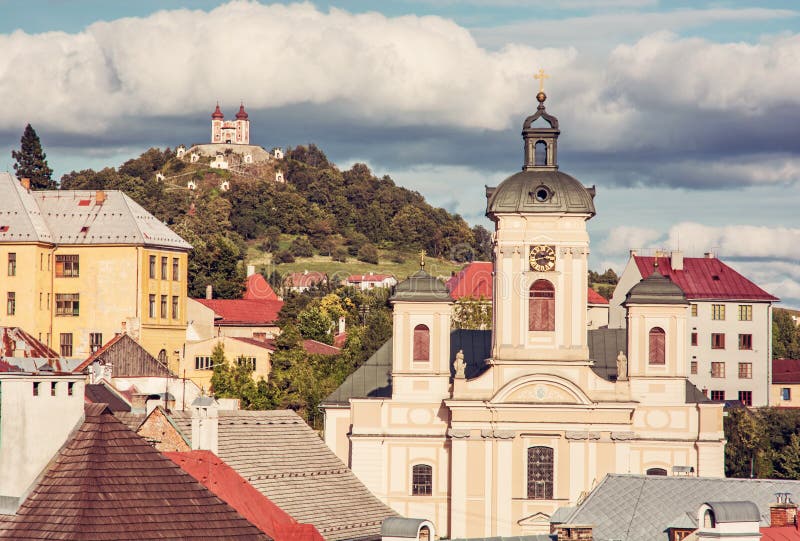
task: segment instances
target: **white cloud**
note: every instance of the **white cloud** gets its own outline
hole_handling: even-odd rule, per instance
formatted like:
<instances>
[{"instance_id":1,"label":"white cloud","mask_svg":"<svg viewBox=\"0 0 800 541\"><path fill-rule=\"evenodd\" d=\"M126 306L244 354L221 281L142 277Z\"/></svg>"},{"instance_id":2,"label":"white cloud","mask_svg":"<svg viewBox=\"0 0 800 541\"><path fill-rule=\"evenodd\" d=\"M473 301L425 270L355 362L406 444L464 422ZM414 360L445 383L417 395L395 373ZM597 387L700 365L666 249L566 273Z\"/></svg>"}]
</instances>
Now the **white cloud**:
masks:
<instances>
[{"instance_id":1,"label":"white cloud","mask_svg":"<svg viewBox=\"0 0 800 541\"><path fill-rule=\"evenodd\" d=\"M611 229L600 247L602 252L609 255L620 255L626 253L632 249L638 249L647 248L661 237L661 233L653 229L630 226L619 226Z\"/></svg>"},{"instance_id":2,"label":"white cloud","mask_svg":"<svg viewBox=\"0 0 800 541\"><path fill-rule=\"evenodd\" d=\"M736 225L713 227L691 222L678 223L669 230L668 246L675 247L679 246L688 253L701 253L707 251L713 251L723 258L744 258L751 259L760 258L772 260L800 261L800 228L773 227L746 225Z\"/></svg>"}]
</instances>

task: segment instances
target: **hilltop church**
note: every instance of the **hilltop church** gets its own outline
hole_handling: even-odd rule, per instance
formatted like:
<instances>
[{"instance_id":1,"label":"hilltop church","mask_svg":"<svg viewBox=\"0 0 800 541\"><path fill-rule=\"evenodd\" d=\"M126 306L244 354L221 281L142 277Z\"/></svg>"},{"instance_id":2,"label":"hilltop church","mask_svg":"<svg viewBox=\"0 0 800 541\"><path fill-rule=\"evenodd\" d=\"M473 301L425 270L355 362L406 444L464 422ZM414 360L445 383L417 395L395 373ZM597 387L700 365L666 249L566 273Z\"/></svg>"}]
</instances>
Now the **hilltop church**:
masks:
<instances>
[{"instance_id":1,"label":"hilltop church","mask_svg":"<svg viewBox=\"0 0 800 541\"><path fill-rule=\"evenodd\" d=\"M628 328L587 330L587 265L590 241L585 223L595 215L594 190L558 169L559 123L545 108L546 95L540 89L538 109L523 122L524 162L522 170L486 192L488 217L494 222L493 327L491 331L451 330L452 300L444 285L422 269L396 287L393 296L393 337L324 401L326 442L374 493L402 515L431 519L443 537L507 536L549 532L550 515L559 507L575 505L608 473L723 477L724 471L722 404L709 402L687 378L688 302L682 290L656 270L631 288L624 303Z\"/></svg>"}]
</instances>

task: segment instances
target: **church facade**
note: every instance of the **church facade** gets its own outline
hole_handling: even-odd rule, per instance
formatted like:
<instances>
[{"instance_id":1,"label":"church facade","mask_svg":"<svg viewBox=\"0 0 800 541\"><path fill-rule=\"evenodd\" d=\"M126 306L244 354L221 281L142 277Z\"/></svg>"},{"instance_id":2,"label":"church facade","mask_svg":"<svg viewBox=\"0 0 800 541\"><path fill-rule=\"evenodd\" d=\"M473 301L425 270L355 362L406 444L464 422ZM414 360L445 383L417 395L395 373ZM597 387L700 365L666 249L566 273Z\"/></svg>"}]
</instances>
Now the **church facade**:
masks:
<instances>
[{"instance_id":1,"label":"church facade","mask_svg":"<svg viewBox=\"0 0 800 541\"><path fill-rule=\"evenodd\" d=\"M235 120L226 121L218 103L215 110L212 114L211 131L211 144L240 144L249 145L250 138L249 127L249 118L242 103L235 116Z\"/></svg>"},{"instance_id":2,"label":"church facade","mask_svg":"<svg viewBox=\"0 0 800 541\"><path fill-rule=\"evenodd\" d=\"M686 347L688 302L680 288L656 271L631 288L625 303L627 330L587 330L587 280L589 239L585 223L595 215L594 191L557 168L558 120L544 109L545 94L540 91L538 111L523 122L524 167L495 188L487 188L487 216L494 222L493 327L491 331L451 330L452 300L443 284L422 270L396 286L393 296L393 338L325 401L325 441L372 491L402 515L431 519L443 537L506 536L549 532L549 518L557 508L576 504L608 473L716 476L724 475L724 441L721 404L708 401L687 379Z\"/></svg>"}]
</instances>

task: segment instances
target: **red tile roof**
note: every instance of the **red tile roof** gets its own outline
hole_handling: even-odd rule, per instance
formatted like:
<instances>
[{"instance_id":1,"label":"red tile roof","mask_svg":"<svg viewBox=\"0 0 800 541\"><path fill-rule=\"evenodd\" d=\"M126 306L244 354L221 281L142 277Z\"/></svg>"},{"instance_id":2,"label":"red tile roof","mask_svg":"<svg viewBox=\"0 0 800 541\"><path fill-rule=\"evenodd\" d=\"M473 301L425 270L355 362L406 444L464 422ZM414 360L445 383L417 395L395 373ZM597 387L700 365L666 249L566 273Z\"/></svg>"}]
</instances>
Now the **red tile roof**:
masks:
<instances>
[{"instance_id":1,"label":"red tile roof","mask_svg":"<svg viewBox=\"0 0 800 541\"><path fill-rule=\"evenodd\" d=\"M772 359L772 383L800 383L800 359Z\"/></svg>"},{"instance_id":2,"label":"red tile roof","mask_svg":"<svg viewBox=\"0 0 800 541\"><path fill-rule=\"evenodd\" d=\"M251 485L233 469L210 451L196 450L188 452L168 452L162 453L236 510L244 517L276 541L325 541L322 536L313 525L299 523Z\"/></svg>"},{"instance_id":3,"label":"red tile roof","mask_svg":"<svg viewBox=\"0 0 800 541\"><path fill-rule=\"evenodd\" d=\"M55 359L59 358L59 354L20 328L18 327L6 327L4 326L0 328L0 355L7 357L13 357L15 349L23 349L23 357L36 358L42 358ZM17 347L21 344L22 348Z\"/></svg>"},{"instance_id":4,"label":"red tile roof","mask_svg":"<svg viewBox=\"0 0 800 541\"><path fill-rule=\"evenodd\" d=\"M334 336L333 343L334 346L340 348L344 347L345 344L347 339L347 332L345 331L346 332L339 333Z\"/></svg>"},{"instance_id":5,"label":"red tile roof","mask_svg":"<svg viewBox=\"0 0 800 541\"><path fill-rule=\"evenodd\" d=\"M84 422L63 447L49 468L14 516L0 523L0 538L20 540L27 539L93 540L122 540L210 538L240 540L268 540L267 536L228 505L114 417L104 403L86 405Z\"/></svg>"},{"instance_id":6,"label":"red tile roof","mask_svg":"<svg viewBox=\"0 0 800 541\"><path fill-rule=\"evenodd\" d=\"M445 284L450 292L451 297L455 300L466 298L491 300L493 293L493 264L490 262L472 262L450 278ZM608 304L608 301L589 287L588 294L589 304Z\"/></svg>"},{"instance_id":7,"label":"red tile roof","mask_svg":"<svg viewBox=\"0 0 800 541\"><path fill-rule=\"evenodd\" d=\"M465 298L477 298L491 299L493 286L493 264L490 262L472 262L465 267L459 272L450 278L445 284L454 300Z\"/></svg>"},{"instance_id":8,"label":"red tile roof","mask_svg":"<svg viewBox=\"0 0 800 541\"><path fill-rule=\"evenodd\" d=\"M284 283L289 287L311 287L318 284L327 282L327 277L324 273L316 271L307 271L303 272L297 272L289 273L284 279Z\"/></svg>"},{"instance_id":9,"label":"red tile roof","mask_svg":"<svg viewBox=\"0 0 800 541\"><path fill-rule=\"evenodd\" d=\"M306 352L311 354L330 355L335 355L340 353L340 348L336 347L315 340L307 339L303 341L303 347Z\"/></svg>"},{"instance_id":10,"label":"red tile roof","mask_svg":"<svg viewBox=\"0 0 800 541\"><path fill-rule=\"evenodd\" d=\"M385 280L393 277L393 275L387 274L361 274L359 275L351 275L347 277L347 282L351 283L372 282L381 282Z\"/></svg>"},{"instance_id":11,"label":"red tile roof","mask_svg":"<svg viewBox=\"0 0 800 541\"><path fill-rule=\"evenodd\" d=\"M682 289L688 299L745 300L768 301L778 301L779 299L768 293L715 257L691 258L686 257L683 261L683 270L675 270L671 268L669 257L658 257L658 268L660 273L669 278ZM643 256L633 256L642 277L647 277L653 274L655 257Z\"/></svg>"},{"instance_id":12,"label":"red tile roof","mask_svg":"<svg viewBox=\"0 0 800 541\"><path fill-rule=\"evenodd\" d=\"M242 326L274 325L277 319L278 314L284 303L278 300L269 301L265 300L225 299L194 299L212 310L222 319L215 321L215 325Z\"/></svg>"},{"instance_id":13,"label":"red tile roof","mask_svg":"<svg viewBox=\"0 0 800 541\"><path fill-rule=\"evenodd\" d=\"M249 300L268 300L275 301L279 300L278 296L261 274L256 273L247 278L246 289L242 299Z\"/></svg>"},{"instance_id":14,"label":"red tile roof","mask_svg":"<svg viewBox=\"0 0 800 541\"><path fill-rule=\"evenodd\" d=\"M800 532L796 526L786 526L782 527L760 527L761 541L800 541Z\"/></svg>"},{"instance_id":15,"label":"red tile roof","mask_svg":"<svg viewBox=\"0 0 800 541\"><path fill-rule=\"evenodd\" d=\"M608 305L610 302L601 295L591 288L588 288L588 304L603 304Z\"/></svg>"}]
</instances>

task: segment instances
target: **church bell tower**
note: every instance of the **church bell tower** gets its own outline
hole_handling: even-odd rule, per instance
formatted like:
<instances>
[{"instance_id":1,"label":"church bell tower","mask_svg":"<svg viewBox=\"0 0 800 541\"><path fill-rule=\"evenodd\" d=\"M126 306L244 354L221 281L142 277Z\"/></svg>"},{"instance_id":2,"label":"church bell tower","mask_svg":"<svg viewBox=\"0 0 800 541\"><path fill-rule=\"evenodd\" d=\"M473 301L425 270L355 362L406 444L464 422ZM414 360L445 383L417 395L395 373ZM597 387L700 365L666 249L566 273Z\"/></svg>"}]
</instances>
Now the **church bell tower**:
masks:
<instances>
[{"instance_id":1,"label":"church bell tower","mask_svg":"<svg viewBox=\"0 0 800 541\"><path fill-rule=\"evenodd\" d=\"M494 363L529 361L588 361L586 316L587 306L589 239L585 222L595 215L594 201L595 189L584 187L576 178L559 171L557 145L560 132L557 118L546 111L543 83L546 76L542 69L536 76L540 81L537 111L524 121L522 135L524 143L524 163L521 171L508 178L495 188L486 187L487 215L495 224L492 358Z\"/></svg>"}]
</instances>

